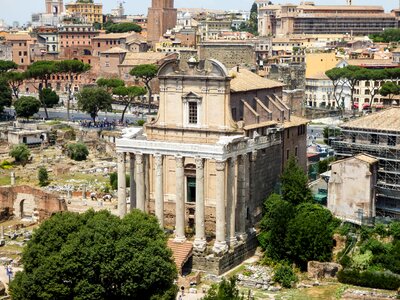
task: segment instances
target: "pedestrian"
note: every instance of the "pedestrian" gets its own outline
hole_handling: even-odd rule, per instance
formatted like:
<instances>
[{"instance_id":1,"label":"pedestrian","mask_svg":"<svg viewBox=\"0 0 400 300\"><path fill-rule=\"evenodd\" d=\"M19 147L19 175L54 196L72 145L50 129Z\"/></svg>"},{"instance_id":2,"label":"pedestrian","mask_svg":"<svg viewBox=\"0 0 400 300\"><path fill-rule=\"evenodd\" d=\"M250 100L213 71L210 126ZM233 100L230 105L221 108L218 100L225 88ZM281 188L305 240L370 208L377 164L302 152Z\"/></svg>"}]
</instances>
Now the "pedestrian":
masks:
<instances>
[{"instance_id":1,"label":"pedestrian","mask_svg":"<svg viewBox=\"0 0 400 300\"><path fill-rule=\"evenodd\" d=\"M97 197L95 192L92 192L90 195L92 201L97 201Z\"/></svg>"}]
</instances>

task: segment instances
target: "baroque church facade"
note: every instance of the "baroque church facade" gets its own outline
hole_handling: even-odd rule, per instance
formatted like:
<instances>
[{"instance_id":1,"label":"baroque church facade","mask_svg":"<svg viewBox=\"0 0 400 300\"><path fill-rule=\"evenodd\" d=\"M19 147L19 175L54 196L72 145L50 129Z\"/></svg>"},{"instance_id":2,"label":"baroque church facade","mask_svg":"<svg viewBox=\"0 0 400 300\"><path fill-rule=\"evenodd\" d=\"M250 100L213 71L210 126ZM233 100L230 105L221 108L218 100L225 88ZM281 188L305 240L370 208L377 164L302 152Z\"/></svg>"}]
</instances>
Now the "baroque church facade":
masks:
<instances>
[{"instance_id":1,"label":"baroque church facade","mask_svg":"<svg viewBox=\"0 0 400 300\"><path fill-rule=\"evenodd\" d=\"M158 115L150 118L143 128L127 131L116 143L118 162L118 206L120 216L124 216L130 208L156 214L161 226L174 229L174 243L193 243L193 269L200 269L219 274L238 264L254 252L256 244L255 226L260 219L264 200L274 191L285 162L292 155L296 156L300 164L305 166L306 156L306 120L291 116L289 108L281 100L283 87L281 83L265 79L249 71L236 68L229 72L220 62L213 60L199 61L191 58L188 62L176 60L167 61L159 68L160 96ZM125 176L127 168L130 173L130 205L126 204L126 185Z\"/></svg>"}]
</instances>

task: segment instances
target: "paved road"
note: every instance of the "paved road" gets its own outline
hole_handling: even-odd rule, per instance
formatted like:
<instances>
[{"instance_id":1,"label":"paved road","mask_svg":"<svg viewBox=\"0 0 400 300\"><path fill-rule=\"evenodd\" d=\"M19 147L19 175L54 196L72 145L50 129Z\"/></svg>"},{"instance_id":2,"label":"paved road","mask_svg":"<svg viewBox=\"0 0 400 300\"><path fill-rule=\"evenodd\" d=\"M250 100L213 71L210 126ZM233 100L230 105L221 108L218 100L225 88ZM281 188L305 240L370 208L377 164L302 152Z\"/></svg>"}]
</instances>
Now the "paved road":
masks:
<instances>
[{"instance_id":1,"label":"paved road","mask_svg":"<svg viewBox=\"0 0 400 300\"><path fill-rule=\"evenodd\" d=\"M67 120L67 113L66 109L62 108L58 108L56 109L48 109L49 119L60 119ZM70 113L71 120L91 120L91 118L88 114L74 110L71 110ZM98 118L102 121L105 117L110 121L114 120L114 119L118 121L121 117L121 113L104 112L100 112ZM147 116L136 116L127 112L125 115L125 120L129 120L131 122L143 119ZM36 115L40 118L44 118L45 114L43 109L40 109L39 113ZM5 111L13 115L14 115L14 108L6 108Z\"/></svg>"}]
</instances>

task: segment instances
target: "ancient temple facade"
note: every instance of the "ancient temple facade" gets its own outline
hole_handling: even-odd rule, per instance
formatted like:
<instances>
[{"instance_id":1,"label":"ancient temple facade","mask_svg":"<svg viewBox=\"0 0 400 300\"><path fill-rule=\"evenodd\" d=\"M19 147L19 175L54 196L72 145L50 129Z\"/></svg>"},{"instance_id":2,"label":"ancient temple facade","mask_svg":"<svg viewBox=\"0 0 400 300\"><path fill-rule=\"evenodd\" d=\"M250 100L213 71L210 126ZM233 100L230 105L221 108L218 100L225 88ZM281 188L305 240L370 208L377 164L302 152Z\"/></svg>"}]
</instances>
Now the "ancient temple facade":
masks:
<instances>
[{"instance_id":1,"label":"ancient temple facade","mask_svg":"<svg viewBox=\"0 0 400 300\"><path fill-rule=\"evenodd\" d=\"M160 67L158 75L160 83L160 100L158 115L150 118L143 128L129 131L116 141L116 149L118 157L118 197L119 215L124 216L128 210L135 208L155 214L162 226L174 229L174 239L175 243L192 242L194 248L193 267L210 271L218 274L243 261L256 248L255 226L261 217L263 202L276 186L287 153L285 147L301 147L306 140L305 135L300 135L300 128L305 128L305 120L291 120L290 111L280 100L283 85L262 78L248 71L228 71L220 62L211 60L197 62L193 59L187 62L175 60L168 61ZM130 205L126 204L126 187L125 174L128 169L130 173ZM296 139L284 146L284 139L288 137L295 132ZM296 148L297 154L303 153Z\"/></svg>"}]
</instances>

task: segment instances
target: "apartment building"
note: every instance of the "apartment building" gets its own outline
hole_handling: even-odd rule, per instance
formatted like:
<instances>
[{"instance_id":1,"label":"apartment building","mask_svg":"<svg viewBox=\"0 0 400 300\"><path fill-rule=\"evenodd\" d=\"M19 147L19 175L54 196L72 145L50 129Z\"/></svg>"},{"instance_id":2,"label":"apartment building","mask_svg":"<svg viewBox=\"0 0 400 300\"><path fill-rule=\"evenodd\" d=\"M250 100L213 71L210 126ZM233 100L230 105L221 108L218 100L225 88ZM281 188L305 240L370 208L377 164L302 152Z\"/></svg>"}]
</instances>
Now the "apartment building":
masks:
<instances>
[{"instance_id":1,"label":"apartment building","mask_svg":"<svg viewBox=\"0 0 400 300\"><path fill-rule=\"evenodd\" d=\"M382 6L348 6L332 5L328 6L316 5L312 2L305 2L300 4L270 5L263 2L259 4L259 32L261 36L275 35L282 36L292 34L338 34L365 35L382 32L383 29L398 27L398 20L394 11L386 14Z\"/></svg>"},{"instance_id":2,"label":"apartment building","mask_svg":"<svg viewBox=\"0 0 400 300\"><path fill-rule=\"evenodd\" d=\"M5 43L12 47L12 60L17 64L18 64L21 69L26 69L33 61L33 57L31 51L31 47L36 43L36 39L32 37L28 34L20 33L22 34L9 34L5 36Z\"/></svg>"},{"instance_id":3,"label":"apartment building","mask_svg":"<svg viewBox=\"0 0 400 300\"><path fill-rule=\"evenodd\" d=\"M72 17L79 18L83 22L88 24L99 23L103 23L103 7L101 3L95 3L91 0L77 0L76 2L72 2L65 5L65 10L68 15Z\"/></svg>"}]
</instances>

